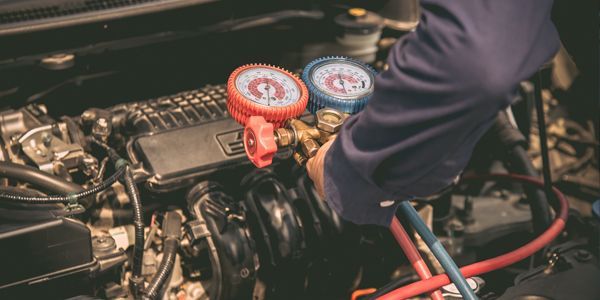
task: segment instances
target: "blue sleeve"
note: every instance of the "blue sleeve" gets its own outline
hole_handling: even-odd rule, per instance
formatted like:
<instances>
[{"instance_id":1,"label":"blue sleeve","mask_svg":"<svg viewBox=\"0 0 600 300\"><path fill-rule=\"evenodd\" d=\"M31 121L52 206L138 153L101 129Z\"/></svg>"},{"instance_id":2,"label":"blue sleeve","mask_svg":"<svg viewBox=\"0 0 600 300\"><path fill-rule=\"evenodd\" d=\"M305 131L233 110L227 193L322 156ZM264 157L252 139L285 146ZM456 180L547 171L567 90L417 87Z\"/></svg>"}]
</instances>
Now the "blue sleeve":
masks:
<instances>
[{"instance_id":1,"label":"blue sleeve","mask_svg":"<svg viewBox=\"0 0 600 300\"><path fill-rule=\"evenodd\" d=\"M467 164L475 144L490 126L498 111L509 105L520 81L527 79L559 49L559 39L550 17L552 0L462 0L458 1L436 0L422 0L422 17L418 28L396 43L388 58L388 69L376 77L374 94L364 111L350 118L345 124L325 159L325 193L328 204L344 218L359 224L376 224L388 226L398 205L382 207L379 202L390 199L399 200L432 194L448 186Z\"/></svg>"}]
</instances>

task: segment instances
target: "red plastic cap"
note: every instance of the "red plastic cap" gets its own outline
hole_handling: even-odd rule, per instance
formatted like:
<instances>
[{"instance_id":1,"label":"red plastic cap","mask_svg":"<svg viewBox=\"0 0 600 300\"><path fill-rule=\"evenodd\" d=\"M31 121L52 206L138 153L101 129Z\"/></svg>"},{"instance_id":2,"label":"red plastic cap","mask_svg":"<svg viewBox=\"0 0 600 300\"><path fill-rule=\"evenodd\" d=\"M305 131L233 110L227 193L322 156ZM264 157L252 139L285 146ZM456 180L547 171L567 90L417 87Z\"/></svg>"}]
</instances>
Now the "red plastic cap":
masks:
<instances>
[{"instance_id":1,"label":"red plastic cap","mask_svg":"<svg viewBox=\"0 0 600 300\"><path fill-rule=\"evenodd\" d=\"M252 116L248 118L244 132L244 148L249 159L253 164L259 168L265 167L271 164L274 155L277 151L277 146L275 142L274 132L274 128L273 124L269 123L261 116Z\"/></svg>"}]
</instances>

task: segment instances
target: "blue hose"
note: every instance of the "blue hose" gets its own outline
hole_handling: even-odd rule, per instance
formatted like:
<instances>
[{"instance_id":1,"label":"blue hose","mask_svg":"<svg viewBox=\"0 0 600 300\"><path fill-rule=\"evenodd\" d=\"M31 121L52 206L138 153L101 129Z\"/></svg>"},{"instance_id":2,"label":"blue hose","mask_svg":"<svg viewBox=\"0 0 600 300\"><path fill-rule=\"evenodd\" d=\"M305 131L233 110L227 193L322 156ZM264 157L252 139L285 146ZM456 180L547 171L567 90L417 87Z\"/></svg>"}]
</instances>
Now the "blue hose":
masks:
<instances>
[{"instance_id":1,"label":"blue hose","mask_svg":"<svg viewBox=\"0 0 600 300\"><path fill-rule=\"evenodd\" d=\"M473 300L477 300L478 298L470 287L460 271L458 267L444 248L420 217L418 213L408 201L402 201L399 207L401 212L425 242L441 265L450 279L454 284L464 299Z\"/></svg>"}]
</instances>

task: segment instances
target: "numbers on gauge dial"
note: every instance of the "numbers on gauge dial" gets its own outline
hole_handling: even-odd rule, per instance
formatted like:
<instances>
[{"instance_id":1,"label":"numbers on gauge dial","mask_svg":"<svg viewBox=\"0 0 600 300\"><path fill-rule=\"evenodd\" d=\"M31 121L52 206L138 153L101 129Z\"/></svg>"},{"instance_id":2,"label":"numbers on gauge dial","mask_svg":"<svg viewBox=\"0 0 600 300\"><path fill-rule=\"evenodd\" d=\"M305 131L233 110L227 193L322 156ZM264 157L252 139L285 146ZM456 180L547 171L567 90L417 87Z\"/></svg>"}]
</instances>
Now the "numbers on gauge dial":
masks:
<instances>
[{"instance_id":1,"label":"numbers on gauge dial","mask_svg":"<svg viewBox=\"0 0 600 300\"><path fill-rule=\"evenodd\" d=\"M282 107L290 105L298 101L301 95L300 88L289 75L275 69L257 67L243 71L236 77L235 84L237 89L246 99L262 105L276 107Z\"/></svg>"},{"instance_id":2,"label":"numbers on gauge dial","mask_svg":"<svg viewBox=\"0 0 600 300\"><path fill-rule=\"evenodd\" d=\"M331 96L339 98L357 98L365 96L371 92L373 88L373 77L372 73L357 64L350 62L330 62L315 66L312 72L311 79L316 87L323 92Z\"/></svg>"}]
</instances>

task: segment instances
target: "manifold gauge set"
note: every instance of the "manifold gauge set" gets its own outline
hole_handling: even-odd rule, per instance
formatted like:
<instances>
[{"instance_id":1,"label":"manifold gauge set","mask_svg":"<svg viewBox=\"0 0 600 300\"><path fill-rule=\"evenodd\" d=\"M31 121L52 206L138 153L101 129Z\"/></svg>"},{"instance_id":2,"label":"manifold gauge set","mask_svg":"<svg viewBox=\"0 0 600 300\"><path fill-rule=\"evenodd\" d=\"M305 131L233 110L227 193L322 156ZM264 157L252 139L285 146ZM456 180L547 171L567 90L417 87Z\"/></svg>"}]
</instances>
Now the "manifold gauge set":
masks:
<instances>
[{"instance_id":1,"label":"manifold gauge set","mask_svg":"<svg viewBox=\"0 0 600 300\"><path fill-rule=\"evenodd\" d=\"M301 78L282 68L263 64L253 64L241 66L232 72L227 83L228 100L227 106L231 116L244 127L244 146L249 159L258 167L270 166L273 157L279 148L294 147L293 158L302 165L307 159L315 155L321 145L336 135L346 117L362 110L372 94L376 71L368 65L348 57L323 57L310 62L304 69ZM314 126L298 119L307 108L317 118Z\"/></svg>"}]
</instances>

